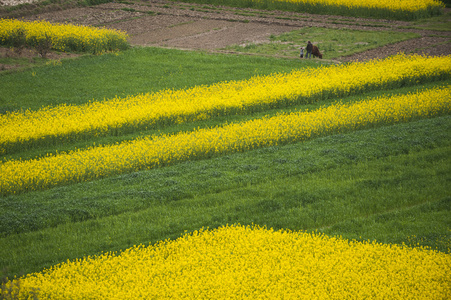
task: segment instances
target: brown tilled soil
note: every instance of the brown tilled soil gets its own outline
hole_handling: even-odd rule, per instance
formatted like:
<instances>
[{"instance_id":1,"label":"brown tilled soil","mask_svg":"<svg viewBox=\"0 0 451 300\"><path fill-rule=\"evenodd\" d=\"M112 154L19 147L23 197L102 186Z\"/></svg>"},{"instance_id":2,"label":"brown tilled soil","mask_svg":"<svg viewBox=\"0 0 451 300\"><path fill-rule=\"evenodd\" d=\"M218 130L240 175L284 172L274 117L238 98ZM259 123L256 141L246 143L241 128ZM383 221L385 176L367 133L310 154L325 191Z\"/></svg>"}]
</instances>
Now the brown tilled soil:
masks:
<instances>
[{"instance_id":1,"label":"brown tilled soil","mask_svg":"<svg viewBox=\"0 0 451 300\"><path fill-rule=\"evenodd\" d=\"M270 36L305 27L346 28L364 30L391 30L403 32L418 32L422 37L378 48L350 56L338 58L337 61L366 60L376 58L381 58L401 52L435 55L451 55L451 31L436 31L413 29L404 29L410 22L354 18L348 17L315 15L276 11L260 11L252 9L241 9L173 2L164 0L140 0L133 4L109 3L90 7L66 9L37 14L29 14L22 17L27 20L35 20L39 19L62 23L68 22L77 24L101 26L124 31L130 36L129 40L132 45L166 47L184 49L198 49L208 51L217 51L229 45L248 43L261 43L268 42ZM69 54L49 53L48 58L61 58ZM2 49L2 55L18 55L6 49ZM28 50L22 51L21 55L36 55Z\"/></svg>"}]
</instances>

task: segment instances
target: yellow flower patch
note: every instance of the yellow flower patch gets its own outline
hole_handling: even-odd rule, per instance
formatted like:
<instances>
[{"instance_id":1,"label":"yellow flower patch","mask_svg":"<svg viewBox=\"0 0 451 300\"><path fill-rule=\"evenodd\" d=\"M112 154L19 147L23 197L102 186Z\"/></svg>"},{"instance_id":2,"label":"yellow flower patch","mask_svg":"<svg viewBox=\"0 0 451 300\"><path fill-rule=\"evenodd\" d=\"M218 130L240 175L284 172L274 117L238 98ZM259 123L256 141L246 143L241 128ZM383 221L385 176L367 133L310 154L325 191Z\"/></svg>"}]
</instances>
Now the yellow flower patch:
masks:
<instances>
[{"instance_id":1,"label":"yellow flower patch","mask_svg":"<svg viewBox=\"0 0 451 300\"><path fill-rule=\"evenodd\" d=\"M351 241L336 237L284 230L276 231L256 226L222 226L215 230L199 230L172 241L168 240L149 246L135 246L120 253L107 253L60 264L42 272L28 275L7 285L13 289L19 299L27 299L27 296L36 295L41 299L245 299L448 299L451 295L451 255L422 248L412 248L377 243Z\"/></svg>"},{"instance_id":2,"label":"yellow flower patch","mask_svg":"<svg viewBox=\"0 0 451 300\"><path fill-rule=\"evenodd\" d=\"M338 7L342 6L346 7L350 9L362 8L371 9L385 9L393 11L397 11L400 10L404 11L415 12L419 10L425 10L436 7L443 7L443 2L436 0L405 0L401 1L383 0L368 0L364 1L358 0L274 0L270 2L284 2L296 4L310 4L330 6L334 6ZM255 0L255 2L264 2L269 0Z\"/></svg>"},{"instance_id":3,"label":"yellow flower patch","mask_svg":"<svg viewBox=\"0 0 451 300\"><path fill-rule=\"evenodd\" d=\"M349 104L336 104L313 111L284 114L269 118L265 118L208 129L201 129L190 132L144 138L124 143L52 155L39 159L6 161L0 165L0 194L8 194L48 188L58 185L84 181L102 177L175 163L192 159L198 159L281 144L303 141L312 137L354 130L382 124L391 124L409 121L416 118L431 117L451 113L451 87L447 86L405 95L375 98Z\"/></svg>"},{"instance_id":4,"label":"yellow flower patch","mask_svg":"<svg viewBox=\"0 0 451 300\"><path fill-rule=\"evenodd\" d=\"M0 115L0 153L4 154L19 150L24 145L42 144L75 140L81 136L99 136L138 129L142 129L160 124L174 124L211 118L218 115L239 114L247 114L255 110L262 110L272 107L286 107L294 104L312 102L320 100L345 96L355 93L383 89L441 78L448 78L451 74L451 56L433 57L397 55L388 59L318 68L310 68L294 71L288 74L277 74L254 77L248 80L223 82L209 86L199 86L184 90L167 90L154 93L112 99L100 102L94 102L78 106L65 105L44 108L37 111L16 112Z\"/></svg>"},{"instance_id":5,"label":"yellow flower patch","mask_svg":"<svg viewBox=\"0 0 451 300\"><path fill-rule=\"evenodd\" d=\"M15 19L0 19L0 45L13 45L35 47L43 43L48 43L51 49L62 51L71 51L88 52L97 54L103 52L124 49L128 46L127 37L126 33L116 30L69 24L58 24L45 21L38 21L28 22Z\"/></svg>"}]
</instances>

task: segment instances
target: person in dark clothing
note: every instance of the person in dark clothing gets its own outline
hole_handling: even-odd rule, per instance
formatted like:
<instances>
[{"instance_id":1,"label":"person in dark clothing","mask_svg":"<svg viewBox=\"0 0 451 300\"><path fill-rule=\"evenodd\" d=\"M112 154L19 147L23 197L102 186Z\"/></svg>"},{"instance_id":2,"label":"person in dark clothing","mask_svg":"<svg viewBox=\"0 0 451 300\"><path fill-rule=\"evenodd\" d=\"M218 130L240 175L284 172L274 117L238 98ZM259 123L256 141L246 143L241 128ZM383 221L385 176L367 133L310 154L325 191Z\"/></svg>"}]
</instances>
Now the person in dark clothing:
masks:
<instances>
[{"instance_id":1,"label":"person in dark clothing","mask_svg":"<svg viewBox=\"0 0 451 300\"><path fill-rule=\"evenodd\" d=\"M311 58L313 47L313 45L309 40L306 48L306 57L304 58L308 59L306 58Z\"/></svg>"}]
</instances>

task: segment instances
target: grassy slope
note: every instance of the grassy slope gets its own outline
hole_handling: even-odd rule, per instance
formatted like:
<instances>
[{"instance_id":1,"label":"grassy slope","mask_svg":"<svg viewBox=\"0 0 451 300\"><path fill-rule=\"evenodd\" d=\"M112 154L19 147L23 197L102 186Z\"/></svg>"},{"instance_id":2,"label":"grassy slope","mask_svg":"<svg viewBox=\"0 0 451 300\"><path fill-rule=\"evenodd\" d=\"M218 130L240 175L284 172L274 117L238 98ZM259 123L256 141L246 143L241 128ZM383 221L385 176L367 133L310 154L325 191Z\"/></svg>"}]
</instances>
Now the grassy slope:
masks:
<instances>
[{"instance_id":1,"label":"grassy slope","mask_svg":"<svg viewBox=\"0 0 451 300\"><path fill-rule=\"evenodd\" d=\"M62 60L61 64L57 63L8 74L0 74L0 88L2 92L0 96L0 112L18 109L29 109L36 110L43 106L63 104L81 104L93 100L99 100L167 89L181 89L197 85L214 83L219 81L240 80L256 75L265 75L277 72L288 72L294 68L306 66L318 66L317 62L298 61L260 57L245 57L237 55L222 55L197 52L138 47L116 54L108 54L97 57L93 56L84 56L78 59L68 60Z\"/></svg>"},{"instance_id":2,"label":"grassy slope","mask_svg":"<svg viewBox=\"0 0 451 300\"><path fill-rule=\"evenodd\" d=\"M206 160L190 162L168 167L113 177L89 183L80 184L3 199L2 207L18 214L6 216L13 228L20 229L37 221L46 228L26 233L12 234L1 239L0 268L7 269L7 274L29 273L65 260L105 251L124 249L134 244L154 242L168 238L176 238L186 230L191 231L203 226L212 228L229 223L256 224L277 228L315 230L344 237L394 243L420 242L446 251L449 246L450 210L451 203L447 186L449 178L451 119L447 116L438 118L325 137L298 144L267 148ZM51 220L65 218L65 223L52 228ZM22 212L27 212L25 218L21 219ZM103 214L107 216L88 219Z\"/></svg>"},{"instance_id":3,"label":"grassy slope","mask_svg":"<svg viewBox=\"0 0 451 300\"><path fill-rule=\"evenodd\" d=\"M250 44L243 46L236 45L227 47L227 49L231 49L235 51L249 53L268 53L274 55L293 57L298 56L300 51L300 47L306 47L306 40L311 40L319 49L322 54L324 59L331 59L372 49L385 45L410 39L421 37L419 34L411 33L404 33L389 31L365 31L342 29L334 29L311 27L306 27L301 29L292 31L281 35L272 37L271 43L255 44Z\"/></svg>"},{"instance_id":4,"label":"grassy slope","mask_svg":"<svg viewBox=\"0 0 451 300\"><path fill-rule=\"evenodd\" d=\"M8 209L0 212L0 237L13 233L20 233L44 228L73 221L81 221L146 208L152 203L147 201L143 202L139 199L129 199L129 197L112 202L110 198L100 195L96 192L97 196L92 197L93 190L83 185L83 190L77 189L75 191L68 187L61 187L62 192L58 189L52 189L48 191L25 193L3 197L3 203ZM317 103L306 105L299 105L283 109L274 109L248 115L224 116L211 120L168 126L164 128L164 132L190 131L200 127L208 127L219 126L225 122L239 122L254 118L275 115L281 112L295 110L299 111L307 109L311 111L323 106L330 104L330 101L322 101ZM158 181L149 183L146 179L143 183L146 187L140 186L141 181L137 184L140 190L149 190L153 192L144 193L143 198L162 198L159 192L154 192L167 185ZM55 151L50 147L21 152L11 157L26 159ZM167 197L171 198L182 198L193 193L197 193L202 190L197 184L191 188L185 187L183 192L177 189ZM377 95L381 92L366 93L365 96L355 96L339 99L344 103L359 100L364 97ZM113 183L108 183L108 195L121 193L125 187L120 186L117 191ZM111 143L120 142L124 136L110 137L97 140L97 145L100 141ZM259 173L259 180L266 177L267 173L278 175L277 169L261 169L262 173ZM225 182L215 181L211 185L220 191L229 185ZM412 92L412 87L390 90L396 94ZM193 177L198 177L197 173L192 174L188 172L187 176L175 180L183 183ZM106 192L100 187L104 185L103 182L99 187L95 181L86 186L96 186L95 190L100 190L102 194ZM158 134L158 130L150 130L138 134ZM285 170L291 166L283 164L281 175L285 175ZM430 83L423 86L427 88L437 85L437 83ZM421 132L421 138L427 138L429 133ZM384 139L380 144L387 145L390 144ZM84 145L79 141L76 148L80 148ZM124 137L131 138L137 134L131 134ZM397 147L405 143L401 139ZM202 178L202 181L208 182L209 178ZM72 144L66 147L75 147ZM372 154L367 156L372 159ZM76 200L73 198L76 193Z\"/></svg>"},{"instance_id":5,"label":"grassy slope","mask_svg":"<svg viewBox=\"0 0 451 300\"><path fill-rule=\"evenodd\" d=\"M447 10L443 15L430 18L422 19L415 21L411 23L411 26L405 26L408 28L424 29L431 30L450 31L451 29L450 22L451 24L451 11ZM451 3L447 3L447 7L451 7Z\"/></svg>"},{"instance_id":6,"label":"grassy slope","mask_svg":"<svg viewBox=\"0 0 451 300\"><path fill-rule=\"evenodd\" d=\"M206 160L189 162L169 167L108 178L101 180L19 195L0 198L1 213L0 271L9 276L33 272L65 260L106 251L123 249L135 244L153 242L168 238L176 238L185 230L191 231L203 226L216 227L227 223L256 224L279 228L314 230L350 238L377 240L382 242L430 245L449 252L450 205L449 196L450 117L432 119L321 138L298 144L263 149ZM129 94L166 88L178 88L224 80L246 78L253 75L289 70L308 62L265 58L213 55L202 53L138 48L117 56L88 57L13 74L2 75L3 107L23 108L68 102L76 104L117 94ZM165 131L189 130L198 126L213 126L222 122L260 116L256 115L213 120L200 124L189 124L184 128L166 128ZM391 91L376 91L360 97L374 96L395 92L407 93L421 86ZM24 158L54 149L50 148L21 153ZM35 90L20 97L28 84ZM426 85L449 84L450 81ZM355 96L344 101L355 101ZM55 83L58 78L67 79Z\"/></svg>"}]
</instances>

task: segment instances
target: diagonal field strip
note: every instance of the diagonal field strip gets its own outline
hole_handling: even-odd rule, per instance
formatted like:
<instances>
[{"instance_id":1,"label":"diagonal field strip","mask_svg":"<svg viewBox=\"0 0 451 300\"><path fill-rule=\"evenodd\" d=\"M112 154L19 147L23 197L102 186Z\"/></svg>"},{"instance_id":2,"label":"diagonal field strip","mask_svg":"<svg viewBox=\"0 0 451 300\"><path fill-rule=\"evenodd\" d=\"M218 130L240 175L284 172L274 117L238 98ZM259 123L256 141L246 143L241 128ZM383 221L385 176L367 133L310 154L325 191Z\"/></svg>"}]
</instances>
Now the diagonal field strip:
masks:
<instances>
[{"instance_id":1,"label":"diagonal field strip","mask_svg":"<svg viewBox=\"0 0 451 300\"><path fill-rule=\"evenodd\" d=\"M361 92L415 84L449 77L451 73L451 56L431 57L398 55L387 59L313 69L301 69L288 74L278 74L252 78L248 80L224 82L209 86L200 86L185 90L168 90L150 94L143 94L126 98L117 98L101 102L94 102L78 106L62 105L53 108L49 107L36 111L15 112L0 116L0 153L7 154L19 151L25 146L42 145L72 141L86 137L112 135L153 127L157 125L176 124L192 121L209 119L219 115L246 114L253 111L264 110L270 107L286 107L291 105L350 95Z\"/></svg>"},{"instance_id":2,"label":"diagonal field strip","mask_svg":"<svg viewBox=\"0 0 451 300\"><path fill-rule=\"evenodd\" d=\"M44 189L63 184L85 181L112 175L161 166L194 159L199 159L258 148L301 141L318 136L361 129L382 124L391 124L408 121L417 118L425 118L451 113L451 87L447 86L405 95L370 99L350 104L337 104L309 112L284 114L270 118L265 118L208 129L202 129L192 132L152 138L145 138L120 144L64 153L39 159L20 161L7 161L0 165L0 194L12 194L32 190Z\"/></svg>"}]
</instances>

